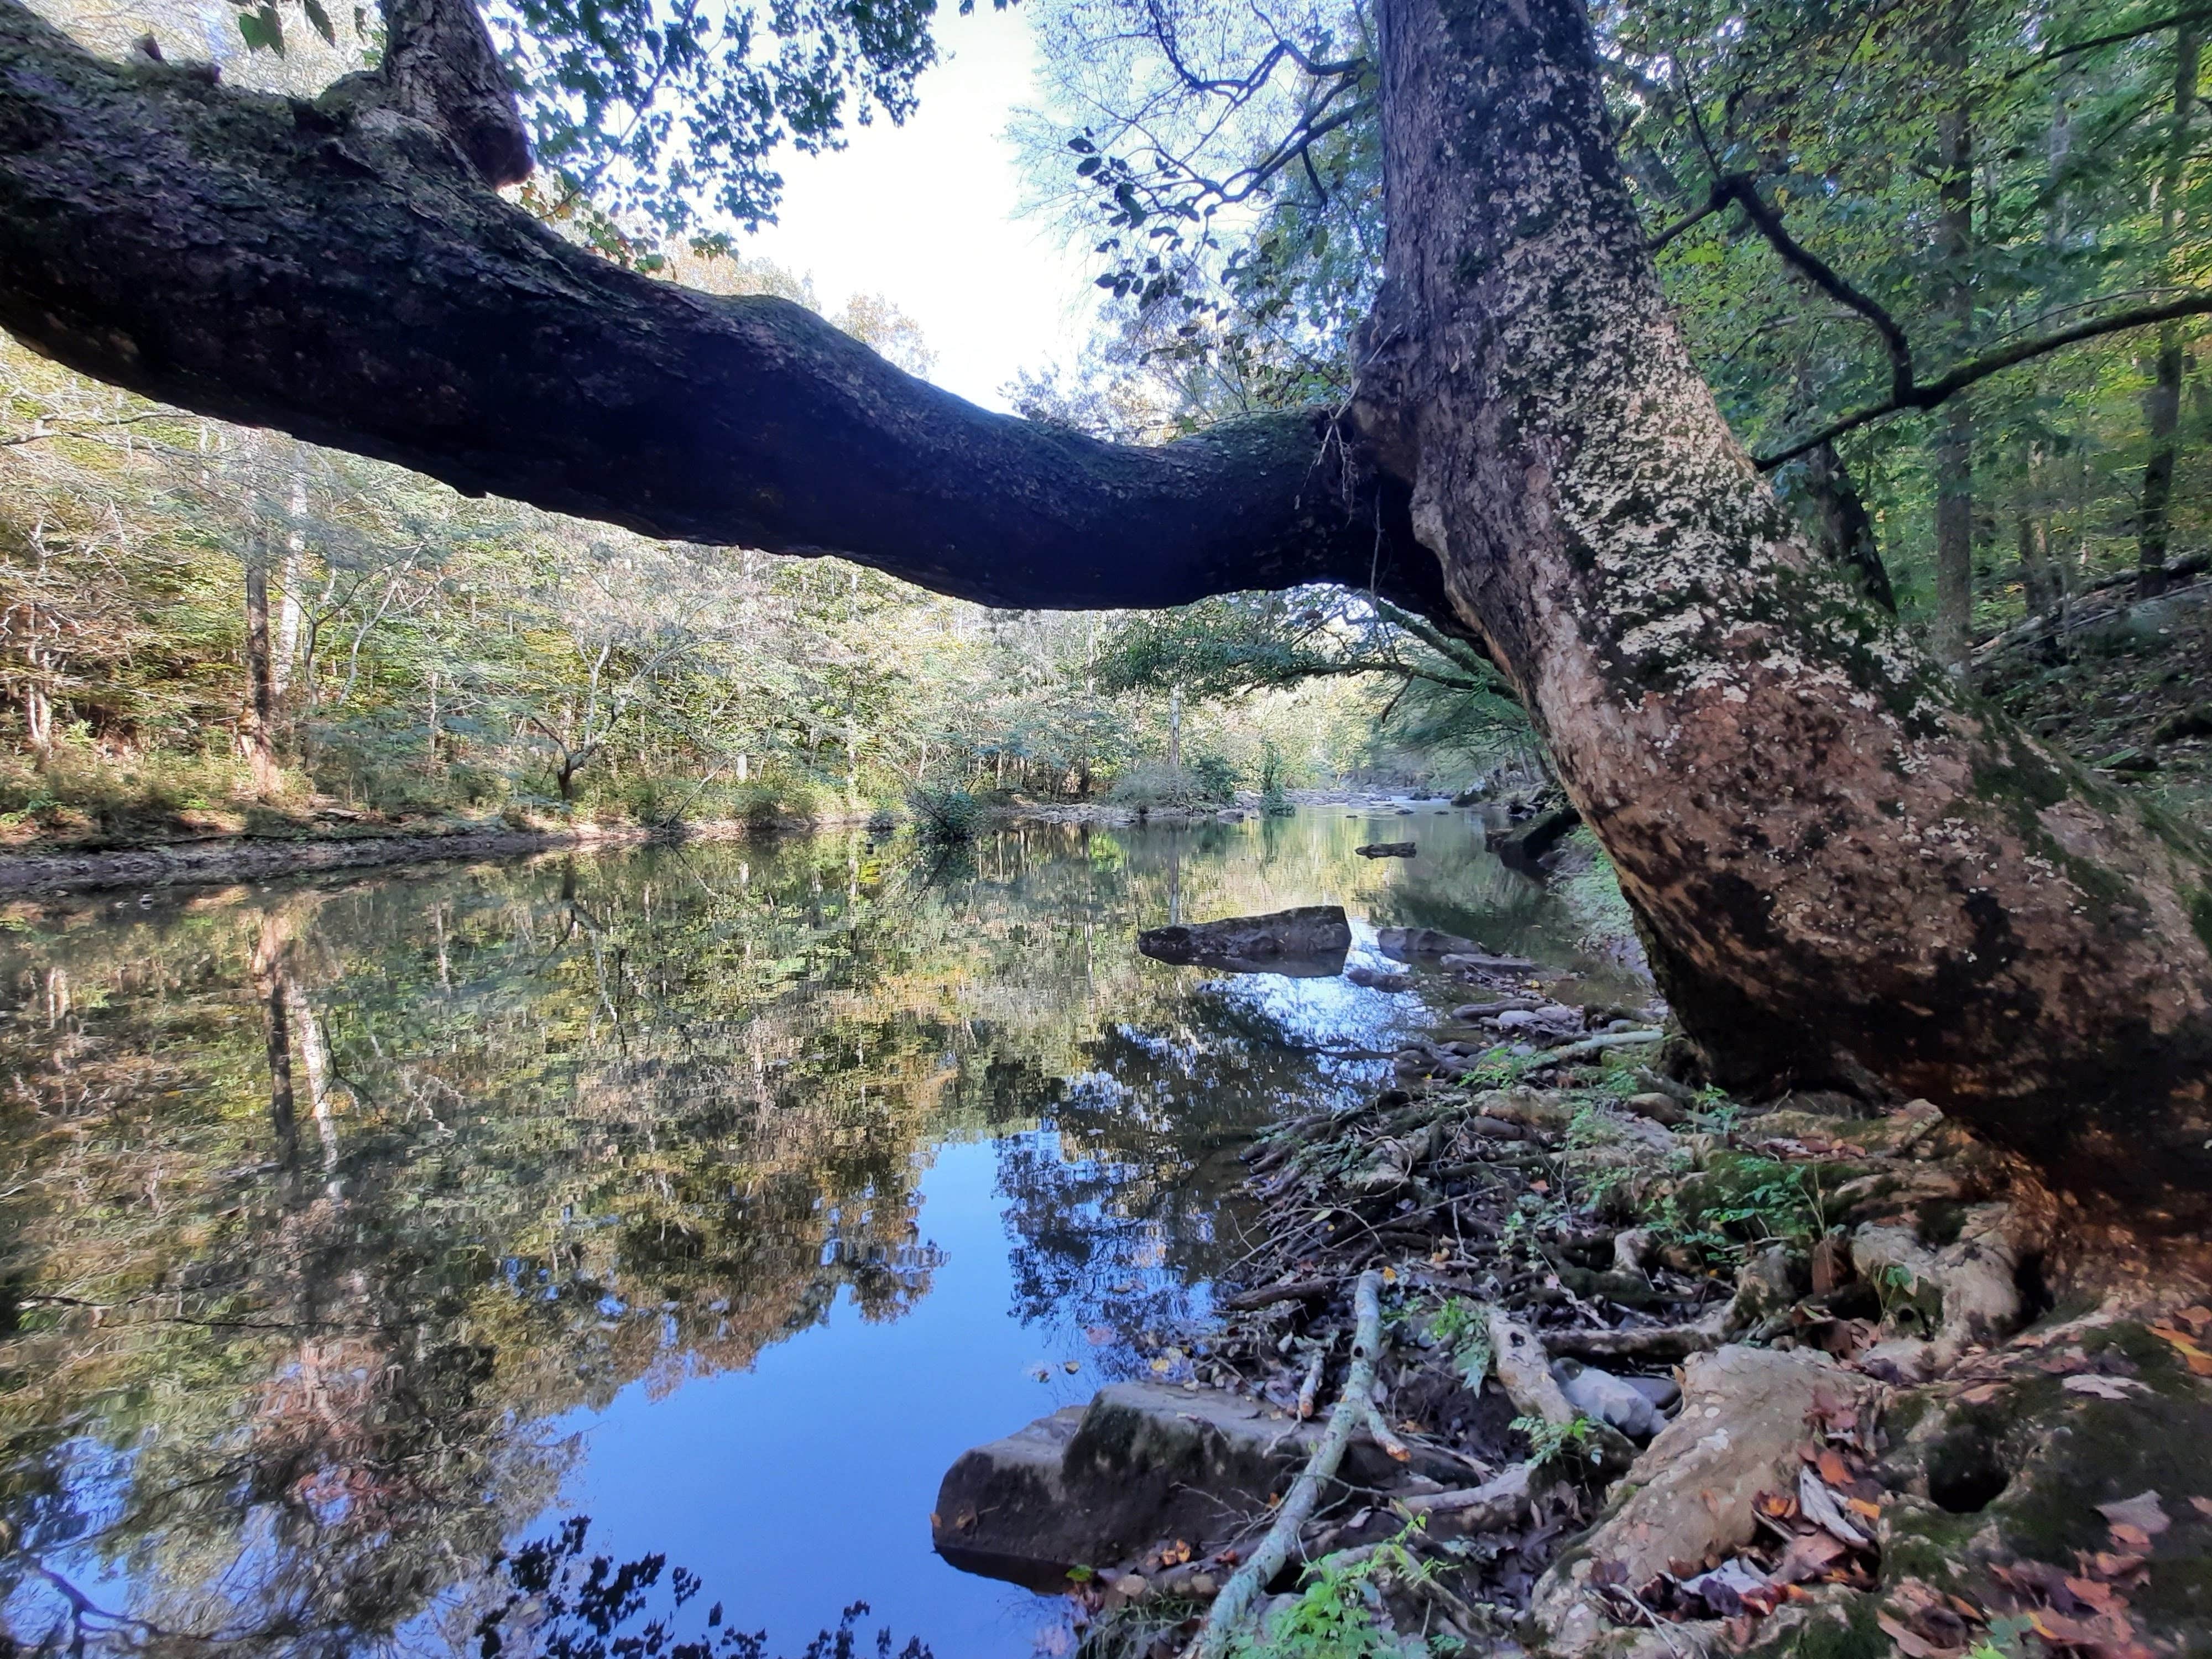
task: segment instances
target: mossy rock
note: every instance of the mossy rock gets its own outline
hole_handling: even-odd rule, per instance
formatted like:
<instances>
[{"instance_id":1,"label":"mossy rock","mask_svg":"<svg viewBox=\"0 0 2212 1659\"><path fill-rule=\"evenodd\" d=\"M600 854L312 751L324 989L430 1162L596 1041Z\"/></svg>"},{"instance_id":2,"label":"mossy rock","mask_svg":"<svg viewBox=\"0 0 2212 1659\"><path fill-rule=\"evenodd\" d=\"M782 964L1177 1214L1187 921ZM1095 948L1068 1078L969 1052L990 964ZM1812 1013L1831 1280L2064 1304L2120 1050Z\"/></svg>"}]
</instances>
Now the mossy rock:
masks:
<instances>
[{"instance_id":1,"label":"mossy rock","mask_svg":"<svg viewBox=\"0 0 2212 1659\"><path fill-rule=\"evenodd\" d=\"M2124 1592L2141 1633L2172 1644L2174 1653L2212 1655L2212 1520L2191 1501L2212 1498L2212 1383L2191 1375L2172 1348L2137 1322L2079 1325L2045 1351L2056 1357L2080 1348L2087 1370L2112 1376L2125 1396L2112 1400L2067 1389L2065 1376L2020 1368L1994 1385L1933 1389L1897 1401L1885 1423L1893 1442L1881 1474L1901 1495L1885 1508L1883 1579L1888 1588L1915 1577L1939 1589L1985 1600L1990 1564L2032 1559L2075 1571L2078 1553L2114 1547L2099 1505L2155 1491L2172 1525L2153 1541L2146 1580Z\"/></svg>"}]
</instances>

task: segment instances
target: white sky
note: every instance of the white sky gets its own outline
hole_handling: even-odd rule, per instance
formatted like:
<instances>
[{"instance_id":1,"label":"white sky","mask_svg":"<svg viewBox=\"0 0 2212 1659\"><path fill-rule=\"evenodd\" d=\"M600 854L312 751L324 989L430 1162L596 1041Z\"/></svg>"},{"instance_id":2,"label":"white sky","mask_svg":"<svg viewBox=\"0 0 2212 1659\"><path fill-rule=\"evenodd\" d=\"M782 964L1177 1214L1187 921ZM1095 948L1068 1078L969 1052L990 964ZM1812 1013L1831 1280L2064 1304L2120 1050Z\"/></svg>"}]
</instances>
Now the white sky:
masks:
<instances>
[{"instance_id":1,"label":"white sky","mask_svg":"<svg viewBox=\"0 0 2212 1659\"><path fill-rule=\"evenodd\" d=\"M1032 101L1033 35L1023 6L999 10L980 0L974 15L961 18L946 4L936 24L940 61L919 79L919 108L903 126L851 127L845 150L812 157L785 153L777 161L787 183L777 224L738 242L742 251L812 276L823 306L834 312L854 292L882 294L917 320L937 362L929 378L974 402L1004 409L1000 389L1018 370L1074 360L1088 331L1093 275L1042 222L1017 218L1022 188L1006 128L1014 109Z\"/></svg>"}]
</instances>

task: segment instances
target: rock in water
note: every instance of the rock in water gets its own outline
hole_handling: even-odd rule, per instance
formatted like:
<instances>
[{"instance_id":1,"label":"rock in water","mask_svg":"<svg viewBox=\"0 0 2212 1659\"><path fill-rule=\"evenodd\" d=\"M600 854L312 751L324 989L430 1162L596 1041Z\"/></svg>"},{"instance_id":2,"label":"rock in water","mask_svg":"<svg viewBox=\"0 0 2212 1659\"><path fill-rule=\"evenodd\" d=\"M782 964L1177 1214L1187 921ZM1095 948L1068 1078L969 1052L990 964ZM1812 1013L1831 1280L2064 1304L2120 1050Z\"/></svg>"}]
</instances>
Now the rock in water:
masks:
<instances>
[{"instance_id":1,"label":"rock in water","mask_svg":"<svg viewBox=\"0 0 2212 1659\"><path fill-rule=\"evenodd\" d=\"M1139 933L1136 943L1140 952L1160 962L1243 972L1268 972L1296 976L1325 976L1340 974L1351 944L1351 930L1341 906L1303 907L1267 915L1194 924L1175 924Z\"/></svg>"},{"instance_id":2,"label":"rock in water","mask_svg":"<svg viewBox=\"0 0 2212 1659\"><path fill-rule=\"evenodd\" d=\"M1225 1516L1261 1510L1294 1480L1323 1429L1318 1422L1296 1425L1273 1418L1253 1401L1209 1390L1195 1392L1146 1383L1121 1383L1103 1389L1088 1407L1063 1409L1004 1439L973 1449L956 1462L945 1478L931 1521L934 1547L954 1566L1044 1589L1065 1590L1070 1567L1113 1563L1164 1537L1198 1541L1222 1532Z\"/></svg>"},{"instance_id":3,"label":"rock in water","mask_svg":"<svg viewBox=\"0 0 2212 1659\"><path fill-rule=\"evenodd\" d=\"M1352 966L1345 970L1344 977L1354 984L1387 993L1402 993L1412 988L1413 981L1410 975L1392 973L1363 966Z\"/></svg>"},{"instance_id":4,"label":"rock in water","mask_svg":"<svg viewBox=\"0 0 2212 1659\"><path fill-rule=\"evenodd\" d=\"M1359 846L1354 848L1356 854L1370 859L1394 858L1409 859L1417 856L1417 843L1411 842L1370 843Z\"/></svg>"},{"instance_id":5,"label":"rock in water","mask_svg":"<svg viewBox=\"0 0 2212 1659\"><path fill-rule=\"evenodd\" d=\"M1389 927L1377 930L1377 947L1386 955L1404 962L1419 957L1439 957L1449 953L1483 952L1486 948L1478 942L1429 927Z\"/></svg>"}]
</instances>

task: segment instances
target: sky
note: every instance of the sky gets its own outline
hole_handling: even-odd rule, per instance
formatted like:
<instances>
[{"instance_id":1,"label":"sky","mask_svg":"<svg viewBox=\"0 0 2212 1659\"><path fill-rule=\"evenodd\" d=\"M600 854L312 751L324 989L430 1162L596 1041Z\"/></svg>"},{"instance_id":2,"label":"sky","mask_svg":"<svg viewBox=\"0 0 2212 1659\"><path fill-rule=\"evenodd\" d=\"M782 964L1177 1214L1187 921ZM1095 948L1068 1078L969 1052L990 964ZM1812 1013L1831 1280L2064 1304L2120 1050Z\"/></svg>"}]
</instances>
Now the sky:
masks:
<instances>
[{"instance_id":1,"label":"sky","mask_svg":"<svg viewBox=\"0 0 2212 1659\"><path fill-rule=\"evenodd\" d=\"M854 292L882 294L917 320L937 362L929 379L982 405L1006 409L1000 389L1020 370L1074 360L1088 331L1093 274L1042 222L1018 216L1023 186L1006 129L1015 109L1033 100L1034 40L1024 8L981 6L964 18L943 6L936 26L940 61L919 79L920 107L902 128L878 118L870 128L852 128L846 149L814 157L787 153L777 162L787 183L778 223L738 242L743 252L812 276L823 306L835 313Z\"/></svg>"}]
</instances>

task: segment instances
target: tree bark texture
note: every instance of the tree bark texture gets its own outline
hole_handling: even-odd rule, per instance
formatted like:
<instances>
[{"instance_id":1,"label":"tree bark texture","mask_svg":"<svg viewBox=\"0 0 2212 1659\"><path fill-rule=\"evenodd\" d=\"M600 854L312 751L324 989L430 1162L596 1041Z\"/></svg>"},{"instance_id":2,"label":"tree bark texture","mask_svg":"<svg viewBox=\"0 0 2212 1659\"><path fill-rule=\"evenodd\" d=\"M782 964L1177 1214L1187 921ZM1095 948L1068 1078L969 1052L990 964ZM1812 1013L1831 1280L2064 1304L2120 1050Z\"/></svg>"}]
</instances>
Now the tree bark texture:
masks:
<instances>
[{"instance_id":1,"label":"tree bark texture","mask_svg":"<svg viewBox=\"0 0 2212 1659\"><path fill-rule=\"evenodd\" d=\"M272 659L266 550L258 545L248 551L244 568L244 652L249 698L240 726L256 793L264 796L275 793L279 781L276 741L276 696Z\"/></svg>"},{"instance_id":2,"label":"tree bark texture","mask_svg":"<svg viewBox=\"0 0 2212 1659\"><path fill-rule=\"evenodd\" d=\"M1728 429L1673 325L1615 161L1581 0L1382 0L1389 283L1367 340L1353 441L1327 415L1285 414L1157 449L1123 448L984 413L903 374L793 305L707 297L614 269L499 204L441 133L408 117L229 93L198 77L92 60L10 0L0 0L0 323L72 367L189 407L408 464L444 478L674 537L854 557L943 591L1010 605L1147 605L1320 579L1380 590L1483 639L1547 732L1563 784L1613 857L1675 1007L1734 1082L1867 1082L1933 1098L2086 1192L2172 1226L2212 1220L2212 945L2205 858L1982 710L1799 535Z\"/></svg>"},{"instance_id":3,"label":"tree bark texture","mask_svg":"<svg viewBox=\"0 0 2212 1659\"><path fill-rule=\"evenodd\" d=\"M2212 1218L2206 1082L2212 1051L2212 905L2202 848L2168 841L2068 763L1986 713L1797 533L1736 442L1691 362L1661 291L1611 148L1589 24L1578 0L1384 0L1381 21L1389 270L1356 409L1383 465L1411 483L1413 526L1442 562L1448 592L1514 681L1550 744L1562 783L1613 856L1675 1009L1733 1082L1867 1082L1931 1098L2085 1190L2127 1199L2142 1219L2190 1226Z\"/></svg>"}]
</instances>

